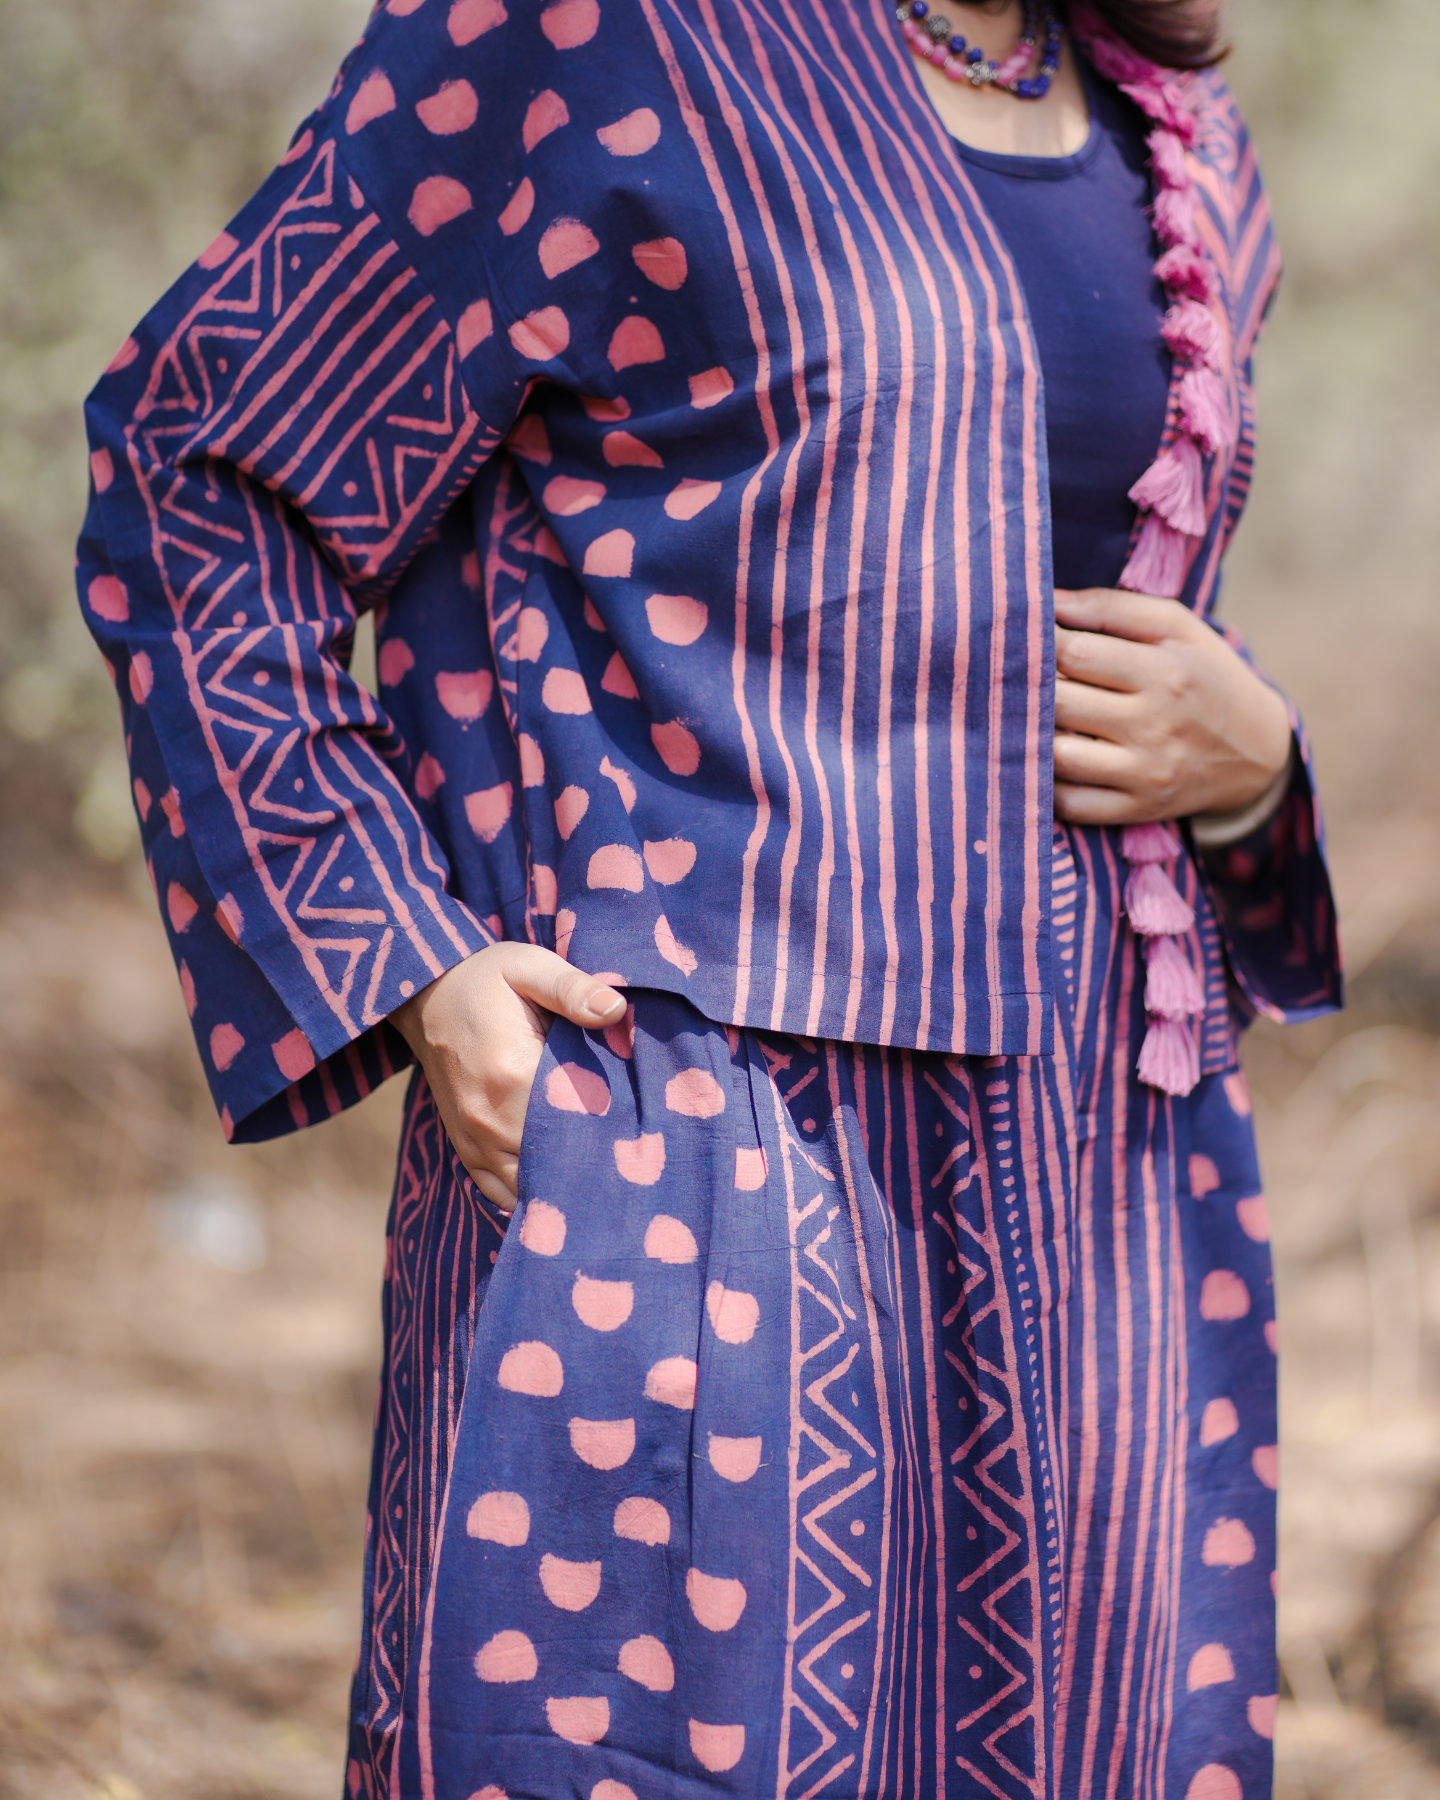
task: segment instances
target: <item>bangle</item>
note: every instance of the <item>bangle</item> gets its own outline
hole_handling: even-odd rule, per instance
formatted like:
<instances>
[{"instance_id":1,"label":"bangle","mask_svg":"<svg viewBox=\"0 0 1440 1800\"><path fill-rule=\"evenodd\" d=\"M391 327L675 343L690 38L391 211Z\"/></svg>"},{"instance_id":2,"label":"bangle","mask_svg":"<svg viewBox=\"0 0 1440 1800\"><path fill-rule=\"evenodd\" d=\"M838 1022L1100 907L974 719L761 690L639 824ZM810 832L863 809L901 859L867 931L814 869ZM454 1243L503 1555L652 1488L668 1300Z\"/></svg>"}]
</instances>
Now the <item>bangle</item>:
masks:
<instances>
[{"instance_id":1,"label":"bangle","mask_svg":"<svg viewBox=\"0 0 1440 1800\"><path fill-rule=\"evenodd\" d=\"M1244 808L1227 813L1193 815L1189 821L1192 839L1199 850L1219 849L1240 841L1269 821L1278 809L1288 790L1294 769L1295 754L1293 741L1284 767L1259 797Z\"/></svg>"}]
</instances>

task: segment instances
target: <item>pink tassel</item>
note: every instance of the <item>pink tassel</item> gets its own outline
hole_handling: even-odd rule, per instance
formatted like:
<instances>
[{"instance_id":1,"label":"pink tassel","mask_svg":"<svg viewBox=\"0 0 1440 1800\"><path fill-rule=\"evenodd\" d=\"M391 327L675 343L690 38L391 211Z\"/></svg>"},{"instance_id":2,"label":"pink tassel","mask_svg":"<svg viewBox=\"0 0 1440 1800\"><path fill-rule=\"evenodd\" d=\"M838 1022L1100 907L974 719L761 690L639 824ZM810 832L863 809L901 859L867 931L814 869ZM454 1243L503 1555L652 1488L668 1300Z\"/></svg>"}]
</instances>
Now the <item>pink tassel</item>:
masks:
<instances>
[{"instance_id":1,"label":"pink tassel","mask_svg":"<svg viewBox=\"0 0 1440 1800\"><path fill-rule=\"evenodd\" d=\"M1159 864L1146 863L1132 869L1126 884L1124 900L1127 915L1134 930L1142 937L1183 934L1193 929L1195 921L1194 910L1178 892Z\"/></svg>"},{"instance_id":2,"label":"pink tassel","mask_svg":"<svg viewBox=\"0 0 1440 1800\"><path fill-rule=\"evenodd\" d=\"M1215 297L1216 289L1215 277L1209 265L1197 249L1187 244L1177 244L1165 252L1155 263L1154 274L1173 297L1184 297L1207 303Z\"/></svg>"},{"instance_id":3,"label":"pink tassel","mask_svg":"<svg viewBox=\"0 0 1440 1800\"><path fill-rule=\"evenodd\" d=\"M1185 165L1183 143L1176 133L1161 127L1150 133L1148 140L1152 166L1160 185L1170 188L1180 188L1188 185L1189 175Z\"/></svg>"},{"instance_id":4,"label":"pink tassel","mask_svg":"<svg viewBox=\"0 0 1440 1800\"><path fill-rule=\"evenodd\" d=\"M1171 824L1161 821L1123 827L1121 843L1122 853L1128 863L1134 866L1171 860L1181 853L1182 846L1179 834Z\"/></svg>"},{"instance_id":5,"label":"pink tassel","mask_svg":"<svg viewBox=\"0 0 1440 1800\"><path fill-rule=\"evenodd\" d=\"M1210 369L1189 369L1182 375L1178 388L1178 404L1181 419L1187 432L1196 439L1212 454L1235 442L1235 426L1220 378Z\"/></svg>"},{"instance_id":6,"label":"pink tassel","mask_svg":"<svg viewBox=\"0 0 1440 1800\"><path fill-rule=\"evenodd\" d=\"M1193 300L1184 300L1171 307L1162 326L1162 335L1172 352L1180 359L1199 363L1214 370L1220 369L1224 342L1221 328L1214 316L1206 307Z\"/></svg>"},{"instance_id":7,"label":"pink tassel","mask_svg":"<svg viewBox=\"0 0 1440 1800\"><path fill-rule=\"evenodd\" d=\"M1129 491L1129 497L1142 509L1152 509L1178 531L1194 537L1203 537L1207 524L1204 496L1204 470L1199 450L1193 439L1183 436L1161 452L1154 463Z\"/></svg>"},{"instance_id":8,"label":"pink tassel","mask_svg":"<svg viewBox=\"0 0 1440 1800\"><path fill-rule=\"evenodd\" d=\"M1145 992L1145 1008L1151 1016L1178 1021L1203 1014L1206 1004L1203 989L1189 961L1173 937L1164 936L1151 939L1147 946L1147 980Z\"/></svg>"},{"instance_id":9,"label":"pink tassel","mask_svg":"<svg viewBox=\"0 0 1440 1800\"><path fill-rule=\"evenodd\" d=\"M1173 1096L1182 1097L1193 1091L1200 1078L1198 1051L1194 1036L1188 1025L1168 1019L1154 1019L1149 1025L1138 1060L1137 1072L1142 1082Z\"/></svg>"},{"instance_id":10,"label":"pink tassel","mask_svg":"<svg viewBox=\"0 0 1440 1800\"><path fill-rule=\"evenodd\" d=\"M1196 199L1188 185L1183 188L1165 188L1158 193L1151 210L1157 235L1167 248L1178 245L1193 245L1195 241L1194 212Z\"/></svg>"},{"instance_id":11,"label":"pink tassel","mask_svg":"<svg viewBox=\"0 0 1440 1800\"><path fill-rule=\"evenodd\" d=\"M1178 598L1183 589L1191 539L1171 527L1154 512L1145 515L1138 540L1117 585L1124 589L1163 598Z\"/></svg>"}]
</instances>

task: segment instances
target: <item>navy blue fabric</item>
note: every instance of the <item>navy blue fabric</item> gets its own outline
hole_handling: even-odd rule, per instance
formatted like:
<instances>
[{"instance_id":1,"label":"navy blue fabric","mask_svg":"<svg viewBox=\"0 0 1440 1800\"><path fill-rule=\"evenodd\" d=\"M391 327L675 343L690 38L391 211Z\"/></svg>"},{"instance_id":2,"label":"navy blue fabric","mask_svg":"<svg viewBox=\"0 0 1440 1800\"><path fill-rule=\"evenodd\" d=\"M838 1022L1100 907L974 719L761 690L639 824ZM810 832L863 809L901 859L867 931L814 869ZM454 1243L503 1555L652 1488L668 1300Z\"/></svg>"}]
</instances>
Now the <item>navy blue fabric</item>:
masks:
<instances>
[{"instance_id":1,"label":"navy blue fabric","mask_svg":"<svg viewBox=\"0 0 1440 1800\"><path fill-rule=\"evenodd\" d=\"M1003 156L956 142L982 203L1012 254L1027 301L1044 377L1055 583L1061 588L1114 587L1127 559L1136 512L1127 492L1149 466L1163 430L1171 371L1169 353L1159 335L1166 300L1152 269L1156 251L1147 211L1151 196L1143 116L1111 85L1092 77L1087 83L1092 128L1083 149L1068 158Z\"/></svg>"}]
</instances>

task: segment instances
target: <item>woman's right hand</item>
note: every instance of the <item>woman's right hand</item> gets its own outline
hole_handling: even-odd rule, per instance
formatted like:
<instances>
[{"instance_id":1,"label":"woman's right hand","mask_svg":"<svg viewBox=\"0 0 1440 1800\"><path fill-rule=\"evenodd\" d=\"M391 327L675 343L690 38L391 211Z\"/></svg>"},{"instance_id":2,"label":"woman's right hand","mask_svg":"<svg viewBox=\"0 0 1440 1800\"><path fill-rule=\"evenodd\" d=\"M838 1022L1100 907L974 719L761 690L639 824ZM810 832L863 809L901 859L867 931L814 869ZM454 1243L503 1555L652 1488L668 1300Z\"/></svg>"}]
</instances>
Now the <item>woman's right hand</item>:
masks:
<instances>
[{"instance_id":1,"label":"woman's right hand","mask_svg":"<svg viewBox=\"0 0 1440 1800\"><path fill-rule=\"evenodd\" d=\"M507 1214L518 1204L518 1159L527 1106L550 1023L557 1013L586 1030L616 1024L625 1012L625 998L546 948L506 941L481 950L405 1002L389 1016L420 1062L455 1152L484 1197Z\"/></svg>"}]
</instances>

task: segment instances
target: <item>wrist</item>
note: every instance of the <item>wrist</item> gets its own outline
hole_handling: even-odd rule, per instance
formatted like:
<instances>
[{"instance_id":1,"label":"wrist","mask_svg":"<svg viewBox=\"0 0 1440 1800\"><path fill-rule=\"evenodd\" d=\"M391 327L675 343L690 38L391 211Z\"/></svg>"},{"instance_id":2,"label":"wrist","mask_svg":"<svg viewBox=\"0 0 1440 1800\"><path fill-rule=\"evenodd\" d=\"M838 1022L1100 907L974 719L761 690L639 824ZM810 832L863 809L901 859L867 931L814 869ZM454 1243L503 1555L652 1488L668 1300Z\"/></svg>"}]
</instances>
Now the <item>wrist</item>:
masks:
<instances>
[{"instance_id":1,"label":"wrist","mask_svg":"<svg viewBox=\"0 0 1440 1800\"><path fill-rule=\"evenodd\" d=\"M1245 806L1223 813L1200 813L1191 816L1189 822L1193 843L1202 851L1223 848L1240 841L1268 822L1279 808L1289 789L1294 769L1295 752L1293 738L1287 746L1285 758L1279 770L1263 791Z\"/></svg>"}]
</instances>

